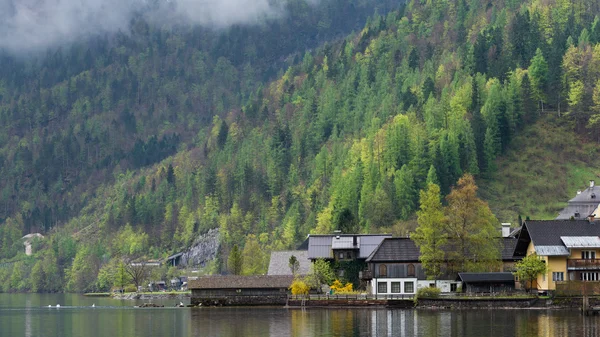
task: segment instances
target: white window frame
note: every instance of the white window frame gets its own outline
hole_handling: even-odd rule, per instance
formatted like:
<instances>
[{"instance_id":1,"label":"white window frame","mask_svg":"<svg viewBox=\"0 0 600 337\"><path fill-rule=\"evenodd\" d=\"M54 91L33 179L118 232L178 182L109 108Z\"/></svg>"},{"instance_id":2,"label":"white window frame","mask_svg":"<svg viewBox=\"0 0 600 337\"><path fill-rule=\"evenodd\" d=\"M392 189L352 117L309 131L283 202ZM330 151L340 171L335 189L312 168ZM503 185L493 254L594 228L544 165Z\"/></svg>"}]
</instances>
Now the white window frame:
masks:
<instances>
[{"instance_id":1,"label":"white window frame","mask_svg":"<svg viewBox=\"0 0 600 337\"><path fill-rule=\"evenodd\" d=\"M559 281L564 281L564 272L552 272L552 279L554 282Z\"/></svg>"},{"instance_id":2,"label":"white window frame","mask_svg":"<svg viewBox=\"0 0 600 337\"><path fill-rule=\"evenodd\" d=\"M596 259L596 251L585 250L583 251L582 252L582 259L586 260L595 259Z\"/></svg>"}]
</instances>

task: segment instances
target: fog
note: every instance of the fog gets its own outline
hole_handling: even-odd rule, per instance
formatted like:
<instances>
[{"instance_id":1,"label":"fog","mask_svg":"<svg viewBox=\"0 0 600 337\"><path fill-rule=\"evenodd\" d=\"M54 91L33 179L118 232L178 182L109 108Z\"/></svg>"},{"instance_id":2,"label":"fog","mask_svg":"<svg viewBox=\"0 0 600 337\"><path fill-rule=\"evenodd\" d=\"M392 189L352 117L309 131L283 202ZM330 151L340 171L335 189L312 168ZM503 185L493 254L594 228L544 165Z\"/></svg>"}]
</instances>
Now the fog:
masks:
<instances>
[{"instance_id":1,"label":"fog","mask_svg":"<svg viewBox=\"0 0 600 337\"><path fill-rule=\"evenodd\" d=\"M221 28L236 24L253 24L266 17L277 17L283 14L281 0L0 0L0 48L13 52L40 50L56 45L68 43L87 36L109 33L118 31L127 32L131 18L135 15L144 15L148 21L162 25L185 23ZM315 0L308 1L314 4Z\"/></svg>"}]
</instances>

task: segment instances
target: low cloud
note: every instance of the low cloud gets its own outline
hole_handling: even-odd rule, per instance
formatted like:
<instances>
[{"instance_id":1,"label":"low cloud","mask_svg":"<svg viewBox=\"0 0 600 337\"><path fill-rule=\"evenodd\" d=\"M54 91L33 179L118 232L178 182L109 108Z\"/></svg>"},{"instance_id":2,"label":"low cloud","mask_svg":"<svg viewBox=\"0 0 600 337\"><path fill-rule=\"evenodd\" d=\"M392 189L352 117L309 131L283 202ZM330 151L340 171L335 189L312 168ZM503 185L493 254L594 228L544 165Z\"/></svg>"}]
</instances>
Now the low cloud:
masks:
<instances>
[{"instance_id":1,"label":"low cloud","mask_svg":"<svg viewBox=\"0 0 600 337\"><path fill-rule=\"evenodd\" d=\"M131 18L137 14L143 15L150 21L156 21L160 24L189 23L221 28L236 24L248 24L257 22L265 17L277 17L283 13L280 1L276 0L0 0L0 49L16 52L23 52L46 49L53 46L72 42L83 37L120 31L127 32ZM312 4L316 0L309 0Z\"/></svg>"}]
</instances>

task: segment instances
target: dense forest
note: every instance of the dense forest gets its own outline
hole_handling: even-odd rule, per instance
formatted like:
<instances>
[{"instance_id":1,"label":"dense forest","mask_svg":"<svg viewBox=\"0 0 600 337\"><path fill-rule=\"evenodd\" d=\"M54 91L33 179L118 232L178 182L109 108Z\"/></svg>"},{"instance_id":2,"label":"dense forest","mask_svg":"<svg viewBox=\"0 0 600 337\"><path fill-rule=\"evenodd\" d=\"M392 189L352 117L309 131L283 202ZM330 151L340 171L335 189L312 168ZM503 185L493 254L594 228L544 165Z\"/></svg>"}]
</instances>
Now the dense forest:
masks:
<instances>
[{"instance_id":1,"label":"dense forest","mask_svg":"<svg viewBox=\"0 0 600 337\"><path fill-rule=\"evenodd\" d=\"M289 0L289 17L253 26L236 26L220 32L197 27L159 28L139 19L131 21L131 33L100 37L47 52L44 56L22 59L9 54L0 57L0 175L0 258L7 262L0 270L0 291L84 291L109 289L121 258L162 258L191 244L197 235L220 227L223 251L209 272L225 271L222 262L231 248L239 246L245 259L242 274L264 273L269 251L294 247L309 233L390 231L402 235L414 229L419 192L430 182L436 182L445 196L465 172L482 179L494 179L498 160L524 128L547 116L569 122L574 131L592 140L600 140L600 13L598 1L540 0L521 1L413 0L399 8L390 1L324 1L315 7L302 0ZM39 231L48 237L35 243L36 254L28 259L22 254L22 235Z\"/></svg>"}]
</instances>

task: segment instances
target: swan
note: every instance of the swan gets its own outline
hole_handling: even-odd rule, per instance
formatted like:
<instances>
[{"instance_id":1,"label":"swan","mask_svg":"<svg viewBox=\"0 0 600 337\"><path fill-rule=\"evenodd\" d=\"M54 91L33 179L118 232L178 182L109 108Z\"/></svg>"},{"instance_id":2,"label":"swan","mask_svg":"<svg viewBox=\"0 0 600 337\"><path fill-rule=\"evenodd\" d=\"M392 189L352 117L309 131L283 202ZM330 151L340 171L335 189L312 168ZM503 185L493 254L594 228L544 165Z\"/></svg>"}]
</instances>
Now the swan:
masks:
<instances>
[{"instance_id":1,"label":"swan","mask_svg":"<svg viewBox=\"0 0 600 337\"><path fill-rule=\"evenodd\" d=\"M56 307L59 308L60 308L60 304L57 304Z\"/></svg>"},{"instance_id":2,"label":"swan","mask_svg":"<svg viewBox=\"0 0 600 337\"><path fill-rule=\"evenodd\" d=\"M48 305L48 307L52 307L52 305Z\"/></svg>"},{"instance_id":3,"label":"swan","mask_svg":"<svg viewBox=\"0 0 600 337\"><path fill-rule=\"evenodd\" d=\"M95 303L94 304L93 302L92 307L95 307Z\"/></svg>"}]
</instances>

